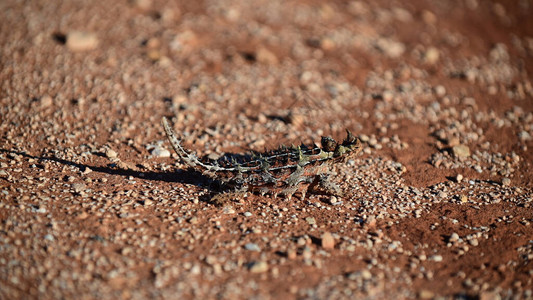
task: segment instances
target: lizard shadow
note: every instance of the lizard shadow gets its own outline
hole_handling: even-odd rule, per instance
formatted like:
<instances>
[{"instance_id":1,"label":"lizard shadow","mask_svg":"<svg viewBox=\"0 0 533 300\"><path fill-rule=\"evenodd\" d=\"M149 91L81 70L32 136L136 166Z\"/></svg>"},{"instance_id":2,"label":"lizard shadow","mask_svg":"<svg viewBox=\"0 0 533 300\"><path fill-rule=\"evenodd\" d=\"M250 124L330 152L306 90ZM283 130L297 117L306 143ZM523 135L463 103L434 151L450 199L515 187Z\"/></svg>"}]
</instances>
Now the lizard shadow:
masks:
<instances>
[{"instance_id":1,"label":"lizard shadow","mask_svg":"<svg viewBox=\"0 0 533 300\"><path fill-rule=\"evenodd\" d=\"M112 163L111 163L106 166L91 165L83 163L79 163L52 156L36 156L28 154L24 152L2 149L0 149L0 153L24 156L23 157L36 160L36 166L39 168L44 169L42 162L50 161L69 166L73 166L83 172L88 168L94 172L97 172L112 175L116 175L126 177L132 177L147 180L160 181L172 183L180 183L193 185L198 187L207 188L212 185L210 178L198 171L190 169L179 169L175 171L164 172L150 171L138 171L129 169L121 168Z\"/></svg>"}]
</instances>

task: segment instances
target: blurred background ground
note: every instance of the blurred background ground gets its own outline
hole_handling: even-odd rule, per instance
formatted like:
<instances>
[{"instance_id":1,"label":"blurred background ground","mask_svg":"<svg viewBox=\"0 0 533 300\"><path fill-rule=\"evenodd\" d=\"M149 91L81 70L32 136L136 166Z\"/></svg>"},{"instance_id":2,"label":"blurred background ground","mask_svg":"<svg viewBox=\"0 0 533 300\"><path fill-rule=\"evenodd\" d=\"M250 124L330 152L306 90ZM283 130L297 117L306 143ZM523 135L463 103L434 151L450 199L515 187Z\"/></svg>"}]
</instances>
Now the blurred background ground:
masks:
<instances>
[{"instance_id":1,"label":"blurred background ground","mask_svg":"<svg viewBox=\"0 0 533 300\"><path fill-rule=\"evenodd\" d=\"M529 1L162 1L62 1L0 1L0 115L0 296L5 299L52 298L353 298L532 298L533 272L532 183L533 88L531 82L533 46L533 3ZM249 195L218 207L209 203L210 192L206 178L185 169L166 143L160 123L162 115L171 118L186 146L202 156L270 149L282 144L319 141L322 134L342 138L346 127L366 142L362 155L330 170L349 193L345 198L311 194L305 201Z\"/></svg>"}]
</instances>

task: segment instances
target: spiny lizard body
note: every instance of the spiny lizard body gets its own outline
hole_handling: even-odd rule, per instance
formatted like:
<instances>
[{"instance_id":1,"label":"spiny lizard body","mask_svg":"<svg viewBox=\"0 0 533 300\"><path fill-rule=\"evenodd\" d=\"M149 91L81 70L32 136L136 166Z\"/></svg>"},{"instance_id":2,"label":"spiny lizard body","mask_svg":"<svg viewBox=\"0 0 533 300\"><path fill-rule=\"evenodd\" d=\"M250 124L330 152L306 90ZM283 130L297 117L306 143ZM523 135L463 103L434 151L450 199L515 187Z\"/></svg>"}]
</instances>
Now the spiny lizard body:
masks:
<instances>
[{"instance_id":1,"label":"spiny lizard body","mask_svg":"<svg viewBox=\"0 0 533 300\"><path fill-rule=\"evenodd\" d=\"M347 137L340 143L329 137L322 137L321 146L313 145L301 145L297 147L281 147L277 149L260 153L253 153L231 157L224 156L215 161L209 162L199 159L194 153L190 153L183 148L181 141L171 127L167 119L163 116L162 123L170 143L177 154L184 163L208 176L234 192L244 192L248 191L257 192L263 195L267 193L275 196L282 193L289 199L297 192L301 192L301 199L305 198L306 190L318 187L325 193L339 195L343 194L337 185L329 181L325 174L329 165L341 162L354 157L361 151L362 146L360 140L353 136L347 129Z\"/></svg>"}]
</instances>

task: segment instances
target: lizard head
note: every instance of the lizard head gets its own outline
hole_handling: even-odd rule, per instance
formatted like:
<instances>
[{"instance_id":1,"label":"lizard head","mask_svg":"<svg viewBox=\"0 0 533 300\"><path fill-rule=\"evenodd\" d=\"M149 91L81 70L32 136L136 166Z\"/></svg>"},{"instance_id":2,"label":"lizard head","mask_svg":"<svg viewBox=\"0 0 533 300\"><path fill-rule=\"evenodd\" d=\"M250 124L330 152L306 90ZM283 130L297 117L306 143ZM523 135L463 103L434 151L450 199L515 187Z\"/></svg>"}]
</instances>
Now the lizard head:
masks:
<instances>
[{"instance_id":1,"label":"lizard head","mask_svg":"<svg viewBox=\"0 0 533 300\"><path fill-rule=\"evenodd\" d=\"M359 153L362 147L361 145L361 141L356 137L347 129L347 136L342 143L339 143L330 137L322 137L321 142L322 150L326 152L333 152L333 157L336 158L344 156L354 156Z\"/></svg>"}]
</instances>

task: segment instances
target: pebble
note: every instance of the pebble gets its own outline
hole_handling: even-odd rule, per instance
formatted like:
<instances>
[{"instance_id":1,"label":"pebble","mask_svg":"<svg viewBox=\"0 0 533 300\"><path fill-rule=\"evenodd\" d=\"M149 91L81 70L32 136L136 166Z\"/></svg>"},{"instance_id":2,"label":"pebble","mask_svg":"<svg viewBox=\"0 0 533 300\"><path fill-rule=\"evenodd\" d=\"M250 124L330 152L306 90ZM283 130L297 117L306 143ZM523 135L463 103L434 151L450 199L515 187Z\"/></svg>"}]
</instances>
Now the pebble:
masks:
<instances>
[{"instance_id":1,"label":"pebble","mask_svg":"<svg viewBox=\"0 0 533 300\"><path fill-rule=\"evenodd\" d=\"M433 299L434 297L434 293L432 291L426 290L421 290L419 293L419 298L422 299Z\"/></svg>"},{"instance_id":2,"label":"pebble","mask_svg":"<svg viewBox=\"0 0 533 300\"><path fill-rule=\"evenodd\" d=\"M523 141L529 141L531 139L531 135L526 131L521 131L519 134L519 139Z\"/></svg>"},{"instance_id":3,"label":"pebble","mask_svg":"<svg viewBox=\"0 0 533 300\"><path fill-rule=\"evenodd\" d=\"M53 100L51 96L47 95L46 95L42 97L41 96L40 103L41 108L44 108L49 107L53 104Z\"/></svg>"},{"instance_id":4,"label":"pebble","mask_svg":"<svg viewBox=\"0 0 533 300\"><path fill-rule=\"evenodd\" d=\"M316 223L316 222L315 218L311 217L307 217L306 219L305 217L305 221L310 225L315 225Z\"/></svg>"},{"instance_id":5,"label":"pebble","mask_svg":"<svg viewBox=\"0 0 533 300\"><path fill-rule=\"evenodd\" d=\"M256 58L258 62L266 64L276 64L278 63L278 59L274 53L273 53L269 50L265 48L262 47L258 49L256 53Z\"/></svg>"},{"instance_id":6,"label":"pebble","mask_svg":"<svg viewBox=\"0 0 533 300\"><path fill-rule=\"evenodd\" d=\"M321 244L322 248L327 249L334 249L335 245L335 240L332 234L328 232L326 232L322 235L321 240Z\"/></svg>"},{"instance_id":7,"label":"pebble","mask_svg":"<svg viewBox=\"0 0 533 300\"><path fill-rule=\"evenodd\" d=\"M439 59L440 54L438 49L434 48L435 47L431 47L425 52L424 57L424 61L429 64L435 64Z\"/></svg>"},{"instance_id":8,"label":"pebble","mask_svg":"<svg viewBox=\"0 0 533 300\"><path fill-rule=\"evenodd\" d=\"M458 174L455 179L456 181L456 182L460 183L463 179L463 175L462 174Z\"/></svg>"},{"instance_id":9,"label":"pebble","mask_svg":"<svg viewBox=\"0 0 533 300\"><path fill-rule=\"evenodd\" d=\"M246 217L251 217L253 214L252 213L247 211L248 212L244 212L243 215Z\"/></svg>"},{"instance_id":10,"label":"pebble","mask_svg":"<svg viewBox=\"0 0 533 300\"><path fill-rule=\"evenodd\" d=\"M449 239L449 242L457 242L459 239L460 238L458 234L454 232L455 233L452 233Z\"/></svg>"},{"instance_id":11,"label":"pebble","mask_svg":"<svg viewBox=\"0 0 533 300\"><path fill-rule=\"evenodd\" d=\"M470 156L470 151L469 147L463 144L460 144L452 147L452 151L454 156L460 158L465 158L469 156Z\"/></svg>"},{"instance_id":12,"label":"pebble","mask_svg":"<svg viewBox=\"0 0 533 300\"><path fill-rule=\"evenodd\" d=\"M435 94L439 97L444 97L446 94L446 90L444 86L440 85L439 85L434 88L434 90Z\"/></svg>"},{"instance_id":13,"label":"pebble","mask_svg":"<svg viewBox=\"0 0 533 300\"><path fill-rule=\"evenodd\" d=\"M117 155L116 151L115 151L111 149L107 149L105 153L106 157L111 158L117 158L118 155Z\"/></svg>"},{"instance_id":14,"label":"pebble","mask_svg":"<svg viewBox=\"0 0 533 300\"><path fill-rule=\"evenodd\" d=\"M253 243L246 243L244 247L246 250L260 252L261 250L259 246L257 244Z\"/></svg>"},{"instance_id":15,"label":"pebble","mask_svg":"<svg viewBox=\"0 0 533 300\"><path fill-rule=\"evenodd\" d=\"M268 271L268 264L264 261L256 261L258 262L253 262L250 264L249 265L249 271L253 273L263 273L267 271Z\"/></svg>"},{"instance_id":16,"label":"pebble","mask_svg":"<svg viewBox=\"0 0 533 300\"><path fill-rule=\"evenodd\" d=\"M509 186L511 184L511 180L508 178L503 178L502 181L502 185L505 186Z\"/></svg>"},{"instance_id":17,"label":"pebble","mask_svg":"<svg viewBox=\"0 0 533 300\"><path fill-rule=\"evenodd\" d=\"M452 137L446 140L446 141L448 145L448 146L452 147L456 146L460 144L460 142L459 138L456 137Z\"/></svg>"},{"instance_id":18,"label":"pebble","mask_svg":"<svg viewBox=\"0 0 533 300\"><path fill-rule=\"evenodd\" d=\"M226 206L225 208L224 206L223 213L226 214L232 214L236 213L235 209L231 206Z\"/></svg>"},{"instance_id":19,"label":"pebble","mask_svg":"<svg viewBox=\"0 0 533 300\"><path fill-rule=\"evenodd\" d=\"M86 185L83 183L74 183L73 185L72 183L72 188L75 192L79 193L85 190L86 189Z\"/></svg>"},{"instance_id":20,"label":"pebble","mask_svg":"<svg viewBox=\"0 0 533 300\"><path fill-rule=\"evenodd\" d=\"M154 157L163 158L170 157L171 154L170 153L168 150L160 146L156 146L152 149L151 153Z\"/></svg>"},{"instance_id":21,"label":"pebble","mask_svg":"<svg viewBox=\"0 0 533 300\"><path fill-rule=\"evenodd\" d=\"M440 255L435 255L431 257L431 261L432 260L436 262L441 262L443 259L444 258Z\"/></svg>"},{"instance_id":22,"label":"pebble","mask_svg":"<svg viewBox=\"0 0 533 300\"><path fill-rule=\"evenodd\" d=\"M97 36L93 33L78 31L73 31L68 33L66 37L66 46L71 50L77 52L87 51L95 49L98 45L99 42Z\"/></svg>"}]
</instances>

